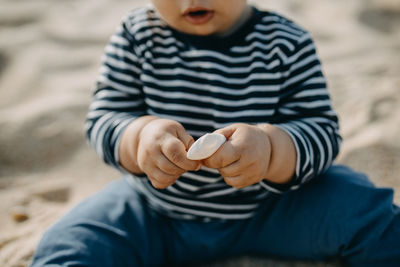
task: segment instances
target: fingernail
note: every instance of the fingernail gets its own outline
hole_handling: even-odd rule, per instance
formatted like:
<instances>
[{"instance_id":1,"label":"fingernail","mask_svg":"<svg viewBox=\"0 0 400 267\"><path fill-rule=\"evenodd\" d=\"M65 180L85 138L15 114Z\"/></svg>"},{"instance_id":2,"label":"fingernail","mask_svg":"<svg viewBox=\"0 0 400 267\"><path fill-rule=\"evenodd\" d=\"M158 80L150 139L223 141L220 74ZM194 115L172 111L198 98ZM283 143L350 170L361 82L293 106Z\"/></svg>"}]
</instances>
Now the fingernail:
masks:
<instances>
[{"instance_id":1,"label":"fingernail","mask_svg":"<svg viewBox=\"0 0 400 267\"><path fill-rule=\"evenodd\" d=\"M196 171L200 170L202 166L202 164L199 164L195 170Z\"/></svg>"}]
</instances>

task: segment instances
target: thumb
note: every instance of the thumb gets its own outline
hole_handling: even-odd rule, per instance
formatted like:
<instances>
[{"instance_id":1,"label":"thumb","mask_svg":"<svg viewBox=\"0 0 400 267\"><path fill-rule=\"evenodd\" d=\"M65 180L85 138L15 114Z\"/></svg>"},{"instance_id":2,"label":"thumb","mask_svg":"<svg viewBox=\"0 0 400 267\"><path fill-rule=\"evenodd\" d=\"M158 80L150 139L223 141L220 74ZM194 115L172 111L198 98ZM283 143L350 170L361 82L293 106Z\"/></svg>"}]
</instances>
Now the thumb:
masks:
<instances>
[{"instance_id":1,"label":"thumb","mask_svg":"<svg viewBox=\"0 0 400 267\"><path fill-rule=\"evenodd\" d=\"M224 135L227 140L231 137L236 130L236 127L233 125L229 125L229 126L219 129L213 132L216 133Z\"/></svg>"},{"instance_id":2,"label":"thumb","mask_svg":"<svg viewBox=\"0 0 400 267\"><path fill-rule=\"evenodd\" d=\"M190 148L194 141L193 137L189 135L185 129L184 129L182 125L181 127L177 127L177 131L176 131L178 139L181 140L184 145L186 149L186 150Z\"/></svg>"}]
</instances>

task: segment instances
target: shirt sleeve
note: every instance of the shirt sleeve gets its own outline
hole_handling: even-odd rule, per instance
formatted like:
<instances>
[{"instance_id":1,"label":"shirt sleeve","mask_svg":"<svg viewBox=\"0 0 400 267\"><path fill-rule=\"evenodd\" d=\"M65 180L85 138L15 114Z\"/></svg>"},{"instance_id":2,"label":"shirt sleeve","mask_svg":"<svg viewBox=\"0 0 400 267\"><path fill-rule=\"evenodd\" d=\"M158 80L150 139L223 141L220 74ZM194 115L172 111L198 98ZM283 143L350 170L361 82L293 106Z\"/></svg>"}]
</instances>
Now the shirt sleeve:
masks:
<instances>
[{"instance_id":1,"label":"shirt sleeve","mask_svg":"<svg viewBox=\"0 0 400 267\"><path fill-rule=\"evenodd\" d=\"M146 110L142 90L142 85L139 77L141 73L141 66L139 57L137 56L134 38L129 32L130 26L127 17L122 22L115 33L111 37L104 51L100 72L95 85L92 101L90 105L85 124L88 142L105 162L124 172L126 172L119 162L118 153L118 148L122 132L127 127L130 122L139 117L145 115Z\"/></svg>"},{"instance_id":2,"label":"shirt sleeve","mask_svg":"<svg viewBox=\"0 0 400 267\"><path fill-rule=\"evenodd\" d=\"M283 84L281 88L281 98L277 107L275 116L274 125L286 131L291 137L295 145L297 156L295 175L288 184L282 185L273 184L263 180L260 184L269 190L279 193L291 189L296 189L301 185L317 176L326 170L332 163L339 151L341 141L341 137L339 133L338 118L332 107L326 83L318 56L313 42L308 33L304 33L297 43L297 45L286 59L283 71Z\"/></svg>"}]
</instances>

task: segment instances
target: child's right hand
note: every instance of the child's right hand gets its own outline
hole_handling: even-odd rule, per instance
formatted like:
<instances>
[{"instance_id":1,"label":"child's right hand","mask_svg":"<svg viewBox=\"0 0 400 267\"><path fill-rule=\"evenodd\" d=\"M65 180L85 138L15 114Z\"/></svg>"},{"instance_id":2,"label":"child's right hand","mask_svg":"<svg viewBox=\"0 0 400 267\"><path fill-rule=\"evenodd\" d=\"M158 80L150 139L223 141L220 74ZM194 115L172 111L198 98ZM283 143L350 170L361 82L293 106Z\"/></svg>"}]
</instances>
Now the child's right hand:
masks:
<instances>
[{"instance_id":1,"label":"child's right hand","mask_svg":"<svg viewBox=\"0 0 400 267\"><path fill-rule=\"evenodd\" d=\"M129 128L123 135L123 139L120 146L124 145L124 139L131 138L136 139L137 143L129 148L133 151L127 154L133 155L134 159L136 155L135 165L139 168L141 172L146 174L155 188L163 189L171 185L185 172L191 170L198 170L202 164L198 161L193 161L186 158L186 152L193 142L193 138L189 135L181 124L172 120L153 118L153 119L143 125L139 131L133 128L131 137L129 134Z\"/></svg>"}]
</instances>

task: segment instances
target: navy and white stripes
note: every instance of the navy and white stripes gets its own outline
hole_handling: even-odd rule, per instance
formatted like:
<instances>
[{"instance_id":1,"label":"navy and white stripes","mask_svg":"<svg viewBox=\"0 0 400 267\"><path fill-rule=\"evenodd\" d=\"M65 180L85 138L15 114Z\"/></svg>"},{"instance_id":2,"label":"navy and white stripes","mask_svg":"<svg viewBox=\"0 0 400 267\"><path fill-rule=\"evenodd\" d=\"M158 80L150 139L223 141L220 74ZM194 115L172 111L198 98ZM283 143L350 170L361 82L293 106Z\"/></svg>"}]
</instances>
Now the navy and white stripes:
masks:
<instances>
[{"instance_id":1,"label":"navy and white stripes","mask_svg":"<svg viewBox=\"0 0 400 267\"><path fill-rule=\"evenodd\" d=\"M237 122L252 123L271 123L287 131L294 141L298 155L295 178L289 185L283 186L272 184L266 181L241 189L236 189L226 185L216 170L204 168L197 172L189 172L181 176L175 184L164 190L154 189L144 175L133 176L130 181L148 200L149 204L170 216L192 219L241 219L251 217L259 203L273 192L297 188L326 169L337 155L341 140L338 130L337 117L332 108L321 67L314 45L308 33L292 22L275 13L265 12L255 9L252 18L232 35L222 38L214 36L203 37L186 35L169 28L150 6L132 11L125 19L106 47L102 65L87 119L88 139L99 155L108 163L122 170L118 157L118 147L122 131L134 119L148 114L179 121L195 139L204 134Z\"/></svg>"}]
</instances>

